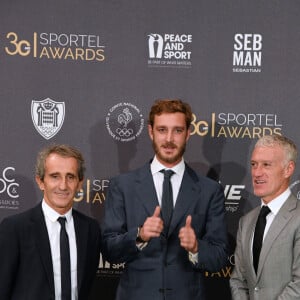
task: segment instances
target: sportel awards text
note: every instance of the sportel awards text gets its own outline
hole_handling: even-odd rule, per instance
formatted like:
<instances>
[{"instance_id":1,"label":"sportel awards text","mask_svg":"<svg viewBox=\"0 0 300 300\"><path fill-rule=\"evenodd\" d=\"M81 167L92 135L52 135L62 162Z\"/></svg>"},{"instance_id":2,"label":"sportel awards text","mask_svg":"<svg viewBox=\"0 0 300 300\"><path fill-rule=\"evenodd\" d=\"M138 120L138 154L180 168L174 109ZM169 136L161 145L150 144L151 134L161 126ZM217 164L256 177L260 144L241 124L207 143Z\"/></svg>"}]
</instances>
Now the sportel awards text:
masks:
<instances>
[{"instance_id":1,"label":"sportel awards text","mask_svg":"<svg viewBox=\"0 0 300 300\"><path fill-rule=\"evenodd\" d=\"M105 46L102 45L100 41L100 37L96 35L85 34L45 33L41 33L33 32L31 39L23 39L15 32L10 32L6 34L7 43L6 41L5 52L10 56L19 55L24 57L29 56L39 59L64 60L83 61L92 61L103 62L105 59Z\"/></svg>"},{"instance_id":2,"label":"sportel awards text","mask_svg":"<svg viewBox=\"0 0 300 300\"><path fill-rule=\"evenodd\" d=\"M212 113L210 121L203 120L199 120L197 116L194 113L191 125L191 135L195 135L204 136L209 135L212 137L221 138L219 137L228 138L248 138L253 139L258 138L267 134L281 134L282 124L280 124L278 116L276 114L248 113L247 114L243 113Z\"/></svg>"}]
</instances>

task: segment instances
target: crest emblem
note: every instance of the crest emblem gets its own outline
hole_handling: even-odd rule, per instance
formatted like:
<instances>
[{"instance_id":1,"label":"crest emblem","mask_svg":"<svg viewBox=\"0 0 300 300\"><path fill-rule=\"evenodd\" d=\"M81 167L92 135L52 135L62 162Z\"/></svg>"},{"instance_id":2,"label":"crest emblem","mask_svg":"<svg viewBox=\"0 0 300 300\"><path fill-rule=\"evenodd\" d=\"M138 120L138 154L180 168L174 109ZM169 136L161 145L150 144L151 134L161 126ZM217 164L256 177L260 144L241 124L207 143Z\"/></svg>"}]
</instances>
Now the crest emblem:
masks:
<instances>
[{"instance_id":1,"label":"crest emblem","mask_svg":"<svg viewBox=\"0 0 300 300\"><path fill-rule=\"evenodd\" d=\"M31 114L34 126L41 136L42 135L47 140L51 138L57 134L61 128L64 121L65 111L65 102L56 102L49 98L39 101L32 100L31 105Z\"/></svg>"}]
</instances>

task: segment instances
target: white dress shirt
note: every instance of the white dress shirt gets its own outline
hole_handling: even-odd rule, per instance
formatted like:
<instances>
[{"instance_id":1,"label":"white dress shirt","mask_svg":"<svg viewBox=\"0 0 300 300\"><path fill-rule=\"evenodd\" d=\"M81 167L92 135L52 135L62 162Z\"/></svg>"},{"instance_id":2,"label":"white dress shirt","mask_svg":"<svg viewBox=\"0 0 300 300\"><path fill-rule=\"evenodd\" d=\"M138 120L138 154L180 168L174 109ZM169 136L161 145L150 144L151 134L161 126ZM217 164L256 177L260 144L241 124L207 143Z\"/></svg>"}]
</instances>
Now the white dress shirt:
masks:
<instances>
[{"instance_id":1,"label":"white dress shirt","mask_svg":"<svg viewBox=\"0 0 300 300\"><path fill-rule=\"evenodd\" d=\"M263 239L263 241L273 221L280 209L286 201L290 195L291 194L291 190L288 188L287 190L277 197L271 201L269 202L267 206L270 208L271 212L267 215L266 220L266 224ZM265 205L262 201L262 204L260 205Z\"/></svg>"},{"instance_id":2,"label":"white dress shirt","mask_svg":"<svg viewBox=\"0 0 300 300\"><path fill-rule=\"evenodd\" d=\"M280 209L286 201L290 195L291 193L291 191L289 187L288 189L268 203L267 205L271 211L266 217L266 224L263 237L263 242L270 228L273 221ZM251 248L252 250L253 246L254 230L252 234ZM261 207L265 205L266 205L262 200L261 203Z\"/></svg>"},{"instance_id":3,"label":"white dress shirt","mask_svg":"<svg viewBox=\"0 0 300 300\"><path fill-rule=\"evenodd\" d=\"M42 204L42 208L45 218L50 243L52 259L53 270L54 278L55 296L55 300L61 300L61 274L60 251L60 231L61 227L57 219L62 216L54 210L43 200ZM77 281L77 252L75 231L73 218L71 209L63 216L66 217L66 230L68 234L70 250L71 270L71 282L72 300L78 300Z\"/></svg>"},{"instance_id":4,"label":"white dress shirt","mask_svg":"<svg viewBox=\"0 0 300 300\"><path fill-rule=\"evenodd\" d=\"M155 156L151 164L151 171L159 203L161 206L162 196L162 190L164 178L164 174L160 172L163 169L171 169L174 173L171 177L170 182L171 180L173 195L173 207L175 206L178 195L182 180L185 169L185 165L183 159L175 166L171 168L167 168L162 164L158 161L157 157Z\"/></svg>"}]
</instances>

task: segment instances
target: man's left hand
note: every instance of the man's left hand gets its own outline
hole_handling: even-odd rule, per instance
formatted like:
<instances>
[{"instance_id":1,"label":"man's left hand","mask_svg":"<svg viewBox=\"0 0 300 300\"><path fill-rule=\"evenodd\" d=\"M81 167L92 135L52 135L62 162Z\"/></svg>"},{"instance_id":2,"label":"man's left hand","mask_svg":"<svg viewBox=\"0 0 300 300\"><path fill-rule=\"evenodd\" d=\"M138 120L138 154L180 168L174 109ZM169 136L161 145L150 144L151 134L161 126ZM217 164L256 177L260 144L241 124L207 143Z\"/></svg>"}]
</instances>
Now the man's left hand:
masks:
<instances>
[{"instance_id":1,"label":"man's left hand","mask_svg":"<svg viewBox=\"0 0 300 300\"><path fill-rule=\"evenodd\" d=\"M179 234L180 244L185 250L194 254L198 252L198 244L194 229L193 229L191 225L192 221L192 217L190 215L186 217L186 222L185 226L180 229Z\"/></svg>"}]
</instances>

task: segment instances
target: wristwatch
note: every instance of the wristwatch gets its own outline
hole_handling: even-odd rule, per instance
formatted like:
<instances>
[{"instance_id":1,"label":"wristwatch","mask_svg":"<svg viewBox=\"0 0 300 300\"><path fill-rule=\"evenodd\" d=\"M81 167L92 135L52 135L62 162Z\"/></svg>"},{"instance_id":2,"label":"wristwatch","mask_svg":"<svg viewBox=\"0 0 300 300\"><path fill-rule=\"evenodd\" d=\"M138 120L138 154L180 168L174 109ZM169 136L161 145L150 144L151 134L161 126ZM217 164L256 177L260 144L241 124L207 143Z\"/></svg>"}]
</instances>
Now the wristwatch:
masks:
<instances>
[{"instance_id":1,"label":"wristwatch","mask_svg":"<svg viewBox=\"0 0 300 300\"><path fill-rule=\"evenodd\" d=\"M138 243L145 243L145 241L141 238L140 233L141 227L138 227L136 241Z\"/></svg>"}]
</instances>

